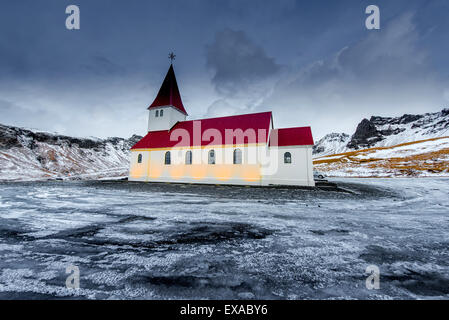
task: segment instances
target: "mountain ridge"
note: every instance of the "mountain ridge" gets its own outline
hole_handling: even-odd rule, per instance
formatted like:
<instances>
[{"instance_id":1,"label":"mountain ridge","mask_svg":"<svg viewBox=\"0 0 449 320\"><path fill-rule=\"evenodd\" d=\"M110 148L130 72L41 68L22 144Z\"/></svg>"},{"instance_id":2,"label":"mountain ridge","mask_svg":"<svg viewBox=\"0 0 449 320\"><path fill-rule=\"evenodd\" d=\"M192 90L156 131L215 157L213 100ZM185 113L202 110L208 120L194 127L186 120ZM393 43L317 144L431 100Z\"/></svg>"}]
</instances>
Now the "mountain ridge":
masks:
<instances>
[{"instance_id":1,"label":"mountain ridge","mask_svg":"<svg viewBox=\"0 0 449 320\"><path fill-rule=\"evenodd\" d=\"M143 137L134 135L128 139L116 137L110 137L105 139L95 138L82 138L69 136L0 124L0 180L7 181L44 179L79 179L83 177L99 178L113 176L127 176L129 160L129 148Z\"/></svg>"},{"instance_id":2,"label":"mountain ridge","mask_svg":"<svg viewBox=\"0 0 449 320\"><path fill-rule=\"evenodd\" d=\"M354 133L348 138L349 135L345 133L332 133L327 135L318 141L313 150L314 158L340 153L376 147L386 147L408 142L446 136L449 135L449 108L443 108L440 112L420 114L417 115L407 114L397 117L391 117L371 116L369 120L365 118L358 124Z\"/></svg>"}]
</instances>

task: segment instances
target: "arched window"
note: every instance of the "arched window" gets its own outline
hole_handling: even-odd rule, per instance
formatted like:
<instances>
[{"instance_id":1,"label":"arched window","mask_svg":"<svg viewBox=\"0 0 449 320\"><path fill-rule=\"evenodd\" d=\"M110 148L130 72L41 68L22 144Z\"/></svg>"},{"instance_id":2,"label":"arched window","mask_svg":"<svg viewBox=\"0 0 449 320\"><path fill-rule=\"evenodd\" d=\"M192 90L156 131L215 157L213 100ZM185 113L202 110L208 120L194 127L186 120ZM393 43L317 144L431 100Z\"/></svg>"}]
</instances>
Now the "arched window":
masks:
<instances>
[{"instance_id":1,"label":"arched window","mask_svg":"<svg viewBox=\"0 0 449 320\"><path fill-rule=\"evenodd\" d=\"M290 164L292 160L291 157L291 153L289 152L285 152L284 155L284 163Z\"/></svg>"},{"instance_id":2,"label":"arched window","mask_svg":"<svg viewBox=\"0 0 449 320\"><path fill-rule=\"evenodd\" d=\"M165 165L170 165L171 163L171 158L170 151L167 151L165 154Z\"/></svg>"},{"instance_id":3,"label":"arched window","mask_svg":"<svg viewBox=\"0 0 449 320\"><path fill-rule=\"evenodd\" d=\"M160 110L160 117L164 116L163 115L163 110Z\"/></svg>"},{"instance_id":4,"label":"arched window","mask_svg":"<svg viewBox=\"0 0 449 320\"><path fill-rule=\"evenodd\" d=\"M208 164L215 164L215 152L214 150L210 150L208 156Z\"/></svg>"},{"instance_id":5,"label":"arched window","mask_svg":"<svg viewBox=\"0 0 449 320\"><path fill-rule=\"evenodd\" d=\"M233 153L233 164L241 164L242 162L242 151L239 149L235 149Z\"/></svg>"},{"instance_id":6,"label":"arched window","mask_svg":"<svg viewBox=\"0 0 449 320\"><path fill-rule=\"evenodd\" d=\"M187 165L191 165L192 163L192 151L187 151L185 157L185 164Z\"/></svg>"},{"instance_id":7,"label":"arched window","mask_svg":"<svg viewBox=\"0 0 449 320\"><path fill-rule=\"evenodd\" d=\"M156 110L155 117L158 117L159 115L159 110Z\"/></svg>"},{"instance_id":8,"label":"arched window","mask_svg":"<svg viewBox=\"0 0 449 320\"><path fill-rule=\"evenodd\" d=\"M137 163L142 163L142 154L138 154L137 161Z\"/></svg>"}]
</instances>

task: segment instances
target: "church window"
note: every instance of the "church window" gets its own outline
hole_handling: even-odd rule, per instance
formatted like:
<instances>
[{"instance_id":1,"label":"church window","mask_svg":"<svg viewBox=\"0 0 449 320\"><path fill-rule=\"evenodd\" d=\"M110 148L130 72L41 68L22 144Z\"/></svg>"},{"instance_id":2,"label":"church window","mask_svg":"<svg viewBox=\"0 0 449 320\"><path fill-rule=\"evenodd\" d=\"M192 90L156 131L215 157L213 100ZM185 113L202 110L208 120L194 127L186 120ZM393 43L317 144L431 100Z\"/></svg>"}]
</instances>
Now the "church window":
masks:
<instances>
[{"instance_id":1,"label":"church window","mask_svg":"<svg viewBox=\"0 0 449 320\"><path fill-rule=\"evenodd\" d=\"M165 154L165 165L170 165L171 163L171 158L170 151L167 151Z\"/></svg>"},{"instance_id":2,"label":"church window","mask_svg":"<svg viewBox=\"0 0 449 320\"><path fill-rule=\"evenodd\" d=\"M192 151L187 151L185 157L185 164L187 165L191 165L192 163Z\"/></svg>"},{"instance_id":3,"label":"church window","mask_svg":"<svg viewBox=\"0 0 449 320\"><path fill-rule=\"evenodd\" d=\"M160 110L160 117L164 116L163 115L163 110Z\"/></svg>"},{"instance_id":4,"label":"church window","mask_svg":"<svg viewBox=\"0 0 449 320\"><path fill-rule=\"evenodd\" d=\"M290 164L292 159L291 158L291 153L289 152L285 152L284 155L284 163L289 164Z\"/></svg>"},{"instance_id":5,"label":"church window","mask_svg":"<svg viewBox=\"0 0 449 320\"><path fill-rule=\"evenodd\" d=\"M210 150L208 156L209 154L208 159L208 164L215 164L215 152L214 150Z\"/></svg>"},{"instance_id":6,"label":"church window","mask_svg":"<svg viewBox=\"0 0 449 320\"><path fill-rule=\"evenodd\" d=\"M142 163L142 154L138 154L137 163Z\"/></svg>"},{"instance_id":7,"label":"church window","mask_svg":"<svg viewBox=\"0 0 449 320\"><path fill-rule=\"evenodd\" d=\"M155 116L158 117L159 115L159 110L156 110Z\"/></svg>"},{"instance_id":8,"label":"church window","mask_svg":"<svg viewBox=\"0 0 449 320\"><path fill-rule=\"evenodd\" d=\"M235 149L233 153L233 164L241 164L242 162L242 151L239 149Z\"/></svg>"}]
</instances>

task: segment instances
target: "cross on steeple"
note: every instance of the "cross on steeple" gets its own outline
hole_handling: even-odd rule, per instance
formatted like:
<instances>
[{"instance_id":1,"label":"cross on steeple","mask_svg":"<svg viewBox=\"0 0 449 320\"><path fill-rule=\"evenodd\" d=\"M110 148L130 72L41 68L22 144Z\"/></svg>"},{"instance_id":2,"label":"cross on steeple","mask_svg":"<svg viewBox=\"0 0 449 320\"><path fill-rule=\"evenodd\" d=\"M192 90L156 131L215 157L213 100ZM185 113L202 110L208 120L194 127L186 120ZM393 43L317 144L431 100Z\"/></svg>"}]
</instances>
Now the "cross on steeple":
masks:
<instances>
[{"instance_id":1,"label":"cross on steeple","mask_svg":"<svg viewBox=\"0 0 449 320\"><path fill-rule=\"evenodd\" d=\"M176 55L172 52L170 52L168 56L169 59L171 64L172 64L176 57Z\"/></svg>"}]
</instances>

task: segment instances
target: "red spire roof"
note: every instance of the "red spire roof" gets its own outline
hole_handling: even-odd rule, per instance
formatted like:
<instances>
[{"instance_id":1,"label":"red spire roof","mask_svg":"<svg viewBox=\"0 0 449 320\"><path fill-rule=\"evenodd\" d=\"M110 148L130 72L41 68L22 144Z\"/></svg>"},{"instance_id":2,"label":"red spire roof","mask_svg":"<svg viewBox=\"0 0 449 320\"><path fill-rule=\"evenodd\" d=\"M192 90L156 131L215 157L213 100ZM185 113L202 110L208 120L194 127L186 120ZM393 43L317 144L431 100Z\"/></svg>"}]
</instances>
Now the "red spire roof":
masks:
<instances>
[{"instance_id":1,"label":"red spire roof","mask_svg":"<svg viewBox=\"0 0 449 320\"><path fill-rule=\"evenodd\" d=\"M183 105L180 93L178 87L173 67L173 65L171 64L159 91L155 99L148 109L154 108L162 106L166 106L170 105L174 107L183 113L187 115L187 113Z\"/></svg>"}]
</instances>

